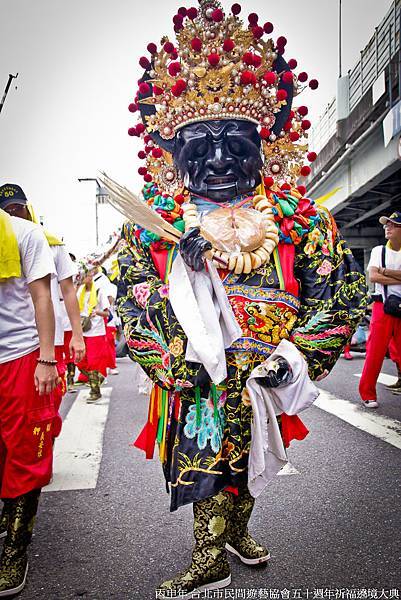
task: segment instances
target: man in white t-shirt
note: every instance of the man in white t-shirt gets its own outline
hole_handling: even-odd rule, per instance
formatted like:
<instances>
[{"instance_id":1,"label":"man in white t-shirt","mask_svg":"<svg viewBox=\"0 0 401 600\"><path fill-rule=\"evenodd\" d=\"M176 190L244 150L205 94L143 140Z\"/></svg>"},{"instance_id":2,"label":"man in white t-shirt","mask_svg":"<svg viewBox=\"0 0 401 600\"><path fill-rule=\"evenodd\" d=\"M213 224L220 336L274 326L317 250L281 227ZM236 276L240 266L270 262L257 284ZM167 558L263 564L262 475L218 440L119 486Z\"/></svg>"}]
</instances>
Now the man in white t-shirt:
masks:
<instances>
[{"instance_id":1,"label":"man in white t-shirt","mask_svg":"<svg viewBox=\"0 0 401 600\"><path fill-rule=\"evenodd\" d=\"M54 350L54 316L50 290L50 280L55 271L52 255L41 227L18 218L8 216L4 211L0 210L0 236L1 242L0 267L0 449L1 497L4 503L1 521L1 537L5 537L0 563L0 596L11 595L18 592L24 587L28 568L27 549L31 539L33 522L36 514L41 488L50 482L52 467L52 429L56 414L53 395L58 379ZM25 197L20 187L13 184L7 184L0 187L0 209L4 207Z\"/></svg>"},{"instance_id":2,"label":"man in white t-shirt","mask_svg":"<svg viewBox=\"0 0 401 600\"><path fill-rule=\"evenodd\" d=\"M83 332L86 350L86 355L82 361L77 365L81 372L88 378L90 387L90 393L87 402L95 402L101 398L100 384L107 374L107 368L109 355L106 338L106 334L105 319L108 319L110 305L107 295L103 288L97 290L93 281L93 274L87 271L82 278L83 283L78 290L77 294L80 310L81 317L87 321L83 328Z\"/></svg>"},{"instance_id":3,"label":"man in white t-shirt","mask_svg":"<svg viewBox=\"0 0 401 600\"><path fill-rule=\"evenodd\" d=\"M375 300L373 304L372 316L367 345L366 357L359 387L360 395L365 408L378 408L376 385L386 353L391 342L392 357L395 361L399 370L401 366L401 317L394 316L386 313L384 309L384 303L387 297L391 295L400 298L400 308L401 306L401 212L395 211L389 217L383 216L378 220L384 227L387 246L377 246L372 250L368 268L370 281L375 284Z\"/></svg>"},{"instance_id":4,"label":"man in white t-shirt","mask_svg":"<svg viewBox=\"0 0 401 600\"><path fill-rule=\"evenodd\" d=\"M65 379L66 367L66 361L64 355L64 336L63 307L66 311L72 328L72 335L69 347L69 356L71 353L74 361L80 362L84 356L85 348L82 332L79 307L76 296L76 292L73 282L73 278L76 274L77 270L69 255L63 243L54 236L45 231L44 232L52 252L57 276L51 279L51 294L55 318L55 355L60 382L53 394L58 415L53 425L53 434L56 438L61 431L62 421L58 411L67 388ZM34 213L31 205L16 202L12 202L3 209L8 213L20 218L30 221L34 221Z\"/></svg>"}]
</instances>

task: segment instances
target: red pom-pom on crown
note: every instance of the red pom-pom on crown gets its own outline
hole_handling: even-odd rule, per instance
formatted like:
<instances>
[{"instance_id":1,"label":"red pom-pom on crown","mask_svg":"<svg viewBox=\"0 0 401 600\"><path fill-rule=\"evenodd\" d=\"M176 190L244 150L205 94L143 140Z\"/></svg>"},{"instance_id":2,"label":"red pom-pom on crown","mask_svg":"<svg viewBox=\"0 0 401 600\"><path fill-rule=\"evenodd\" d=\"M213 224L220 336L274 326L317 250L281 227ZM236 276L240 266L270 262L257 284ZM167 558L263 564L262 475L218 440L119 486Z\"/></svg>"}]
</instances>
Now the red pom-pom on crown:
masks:
<instances>
[{"instance_id":1,"label":"red pom-pom on crown","mask_svg":"<svg viewBox=\"0 0 401 600\"><path fill-rule=\"evenodd\" d=\"M198 14L198 10L194 7L189 7L191 8L187 9L187 16L190 20L194 20L197 16Z\"/></svg>"},{"instance_id":2,"label":"red pom-pom on crown","mask_svg":"<svg viewBox=\"0 0 401 600\"><path fill-rule=\"evenodd\" d=\"M218 8L212 11L212 20L217 23L222 21L224 18L224 14L222 10Z\"/></svg>"},{"instance_id":3,"label":"red pom-pom on crown","mask_svg":"<svg viewBox=\"0 0 401 600\"><path fill-rule=\"evenodd\" d=\"M168 69L169 74L173 77L176 77L181 70L181 64L178 62L173 62L169 64Z\"/></svg>"},{"instance_id":4,"label":"red pom-pom on crown","mask_svg":"<svg viewBox=\"0 0 401 600\"><path fill-rule=\"evenodd\" d=\"M148 83L144 82L143 82L139 84L139 93L142 95L146 95L150 93L150 87Z\"/></svg>"},{"instance_id":5,"label":"red pom-pom on crown","mask_svg":"<svg viewBox=\"0 0 401 600\"><path fill-rule=\"evenodd\" d=\"M226 52L230 52L234 49L235 45L234 41L232 39L228 38L224 40L223 45L223 50Z\"/></svg>"},{"instance_id":6,"label":"red pom-pom on crown","mask_svg":"<svg viewBox=\"0 0 401 600\"><path fill-rule=\"evenodd\" d=\"M282 77L282 81L287 84L289 84L293 82L294 77L292 72L290 71L285 71Z\"/></svg>"},{"instance_id":7,"label":"red pom-pom on crown","mask_svg":"<svg viewBox=\"0 0 401 600\"><path fill-rule=\"evenodd\" d=\"M254 26L253 28L252 26L252 33L255 39L260 39L262 38L264 34L264 30L262 27L258 26Z\"/></svg>"},{"instance_id":8,"label":"red pom-pom on crown","mask_svg":"<svg viewBox=\"0 0 401 600\"><path fill-rule=\"evenodd\" d=\"M202 48L202 41L201 39L196 37L191 40L191 45L192 49L196 52L199 52Z\"/></svg>"},{"instance_id":9,"label":"red pom-pom on crown","mask_svg":"<svg viewBox=\"0 0 401 600\"><path fill-rule=\"evenodd\" d=\"M272 71L268 71L263 75L263 79L265 80L267 84L272 85L276 82L277 78L277 74Z\"/></svg>"},{"instance_id":10,"label":"red pom-pom on crown","mask_svg":"<svg viewBox=\"0 0 401 600\"><path fill-rule=\"evenodd\" d=\"M241 73L240 81L242 85L255 85L257 81L256 74L251 71L246 70Z\"/></svg>"},{"instance_id":11,"label":"red pom-pom on crown","mask_svg":"<svg viewBox=\"0 0 401 600\"><path fill-rule=\"evenodd\" d=\"M274 27L272 23L270 22L266 22L263 27L265 33L268 34L272 33L274 29Z\"/></svg>"},{"instance_id":12,"label":"red pom-pom on crown","mask_svg":"<svg viewBox=\"0 0 401 600\"><path fill-rule=\"evenodd\" d=\"M152 156L157 159L162 157L163 153L162 149L158 147L152 149Z\"/></svg>"},{"instance_id":13,"label":"red pom-pom on crown","mask_svg":"<svg viewBox=\"0 0 401 600\"><path fill-rule=\"evenodd\" d=\"M174 52L174 45L170 42L165 42L163 48L166 53L170 54Z\"/></svg>"},{"instance_id":14,"label":"red pom-pom on crown","mask_svg":"<svg viewBox=\"0 0 401 600\"><path fill-rule=\"evenodd\" d=\"M259 17L258 16L256 13L250 13L248 16L248 21L251 27L257 25Z\"/></svg>"},{"instance_id":15,"label":"red pom-pom on crown","mask_svg":"<svg viewBox=\"0 0 401 600\"><path fill-rule=\"evenodd\" d=\"M309 176L311 172L311 168L309 166L305 165L301 168L300 175L301 173L301 176L305 177Z\"/></svg>"},{"instance_id":16,"label":"red pom-pom on crown","mask_svg":"<svg viewBox=\"0 0 401 600\"><path fill-rule=\"evenodd\" d=\"M210 53L207 58L210 65L213 66L213 67L218 65L220 61L220 55L216 53Z\"/></svg>"}]
</instances>

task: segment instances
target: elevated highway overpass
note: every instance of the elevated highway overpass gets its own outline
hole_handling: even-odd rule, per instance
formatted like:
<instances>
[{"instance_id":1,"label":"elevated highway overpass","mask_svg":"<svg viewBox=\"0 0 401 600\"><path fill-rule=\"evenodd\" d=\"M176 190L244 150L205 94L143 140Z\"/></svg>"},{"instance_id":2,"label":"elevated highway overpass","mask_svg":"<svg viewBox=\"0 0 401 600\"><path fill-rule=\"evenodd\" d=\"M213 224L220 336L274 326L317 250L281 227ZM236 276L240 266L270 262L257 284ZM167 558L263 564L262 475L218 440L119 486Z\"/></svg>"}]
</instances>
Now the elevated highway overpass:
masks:
<instances>
[{"instance_id":1,"label":"elevated highway overpass","mask_svg":"<svg viewBox=\"0 0 401 600\"><path fill-rule=\"evenodd\" d=\"M366 264L372 247L382 242L384 233L378 223L378 218L382 213L387 214L396 209L401 210L401 65L400 44L401 0L395 0L366 47L361 53L360 59L353 69L338 80L337 94L311 132L309 140L310 149L318 152L318 157L313 165L311 174L307 182L308 195L324 204L334 214L344 236L350 244L361 265Z\"/></svg>"}]
</instances>

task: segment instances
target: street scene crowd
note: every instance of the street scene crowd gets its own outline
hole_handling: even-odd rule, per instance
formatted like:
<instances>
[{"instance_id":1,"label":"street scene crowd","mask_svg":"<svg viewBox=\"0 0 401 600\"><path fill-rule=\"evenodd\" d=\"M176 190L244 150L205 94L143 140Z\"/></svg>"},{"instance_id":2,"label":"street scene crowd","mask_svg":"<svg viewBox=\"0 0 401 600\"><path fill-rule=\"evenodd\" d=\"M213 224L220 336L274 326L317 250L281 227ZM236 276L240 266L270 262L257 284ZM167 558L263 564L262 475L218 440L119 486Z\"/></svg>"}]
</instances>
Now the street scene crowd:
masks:
<instances>
[{"instance_id":1,"label":"street scene crowd","mask_svg":"<svg viewBox=\"0 0 401 600\"><path fill-rule=\"evenodd\" d=\"M304 72L296 73L297 60L284 58L286 37L270 38L274 26L253 12L241 20L242 7L236 2L226 13L219 0L200 0L197 8L179 8L173 18L174 38L163 37L159 47L151 41L139 62L142 74L128 111L138 120L127 132L144 146L138 153L143 189L138 197L103 173L99 177L109 203L125 216L124 223L105 251L79 256L38 221L29 190L16 181L0 181L0 479L1 517L0 598L22 593L27 583L29 550L42 491L55 477L54 455L63 437L63 415L81 399L94 411L102 407L108 385L120 375L116 356L130 358L130 393L148 397L147 420L133 444L150 460L157 448L172 512L192 507L194 544L188 568L161 581L154 593L155 598L264 598L284 600L306 598L399 599L399 590L389 586L357 588L317 587L300 590L231 587L233 571L228 557L233 555L246 570L265 566L273 554L251 534L249 524L257 499L281 471L291 468L287 452L292 442L304 440L310 432L301 414L319 400L325 380L338 362L355 360L355 351L365 354L359 385L359 410L367 422L382 406L383 389L379 385L385 359L390 359L397 375L384 392L401 399L401 209L389 198L384 210L370 215L382 236L363 265L325 203L327 197L312 200L305 185L318 155L307 149L309 122L307 106L295 106L295 98L306 87L315 91L320 83Z\"/></svg>"},{"instance_id":2,"label":"street scene crowd","mask_svg":"<svg viewBox=\"0 0 401 600\"><path fill-rule=\"evenodd\" d=\"M117 375L116 354L116 331L123 338L122 348L127 348L121 329L121 320L115 305L120 274L112 273L113 283L103 267L77 260L62 243L37 223L34 211L21 187L16 184L4 184L0 189L0 222L2 237L0 296L2 336L0 364L2 468L1 491L3 506L0 523L1 536L5 538L0 566L1 593L15 593L23 588L28 568L27 553L41 490L52 478L53 443L62 430L62 421L58 411L65 392L75 393L84 383L91 387L86 403L95 403L102 398L101 387L107 376ZM371 311L369 334L366 344L366 357L360 384L361 401L367 409L378 407L376 384L386 353L397 366L398 380L387 387L395 394L401 395L400 355L401 341L401 317L399 313L386 311L386 300L401 298L401 211L379 217L384 229L384 245L373 248L368 268L369 280L375 284L367 314ZM145 374L137 385L150 392L150 381ZM350 343L345 348L345 358L350 359ZM356 335L354 345L361 345Z\"/></svg>"}]
</instances>

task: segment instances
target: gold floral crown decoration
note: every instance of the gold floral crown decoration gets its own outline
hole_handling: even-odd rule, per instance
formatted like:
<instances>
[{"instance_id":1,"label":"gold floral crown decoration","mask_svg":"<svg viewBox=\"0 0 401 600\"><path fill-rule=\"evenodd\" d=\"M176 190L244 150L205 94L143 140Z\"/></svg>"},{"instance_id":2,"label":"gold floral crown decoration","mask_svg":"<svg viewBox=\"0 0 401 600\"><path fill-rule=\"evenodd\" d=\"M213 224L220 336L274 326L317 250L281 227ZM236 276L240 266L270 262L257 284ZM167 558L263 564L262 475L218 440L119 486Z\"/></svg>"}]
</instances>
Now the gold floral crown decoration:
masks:
<instances>
[{"instance_id":1,"label":"gold floral crown decoration","mask_svg":"<svg viewBox=\"0 0 401 600\"><path fill-rule=\"evenodd\" d=\"M275 42L269 36L275 27L269 21L261 25L257 13L249 13L247 27L239 17L241 6L235 2L227 16L218 0L199 0L199 7L179 8L173 19L176 43L163 36L160 48L153 43L148 44L150 59L144 56L138 61L145 73L138 83L138 91L134 101L129 106L129 112L140 111L141 121L128 130L129 135L142 137L146 147L138 154L147 164L137 169L146 182L155 181L171 193L178 185L177 174L172 163L169 143L183 126L200 121L227 119L246 120L258 125L265 159L263 173L268 183L289 183L294 185L299 177L309 176L310 168L305 162L305 155L310 163L317 158L314 152L308 153L307 136L311 123L306 117L309 111L304 105L292 110L292 99L304 89L309 77L306 72L296 75L293 70L297 67L297 60L291 59L287 62L283 57L287 40L282 35ZM316 79L311 79L308 85L312 89L319 87Z\"/></svg>"}]
</instances>

